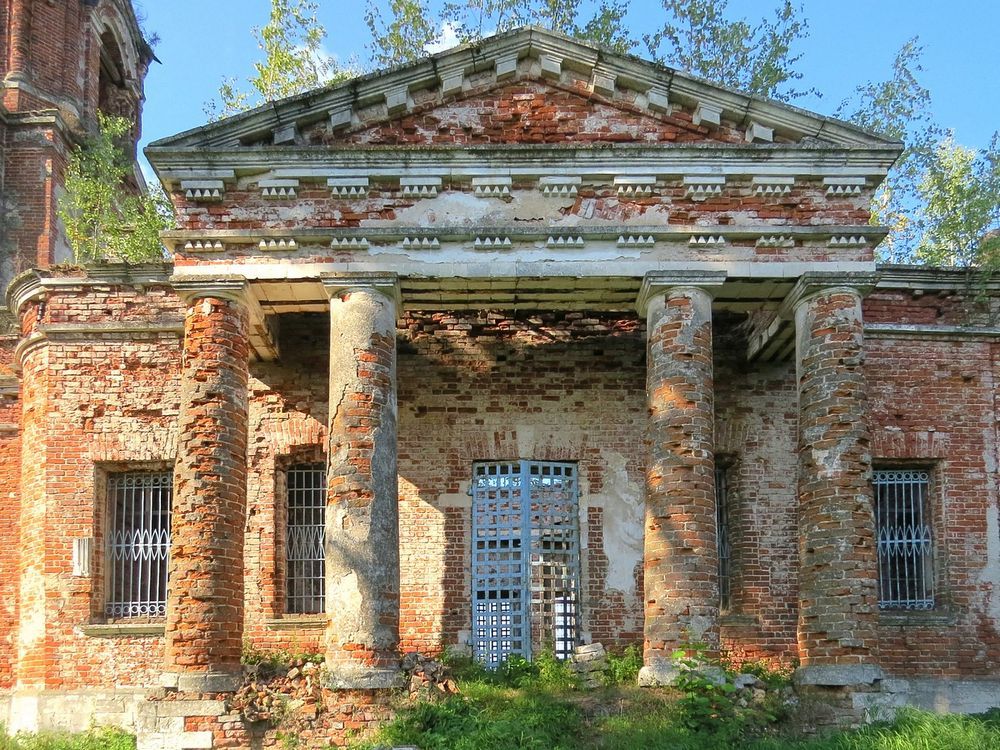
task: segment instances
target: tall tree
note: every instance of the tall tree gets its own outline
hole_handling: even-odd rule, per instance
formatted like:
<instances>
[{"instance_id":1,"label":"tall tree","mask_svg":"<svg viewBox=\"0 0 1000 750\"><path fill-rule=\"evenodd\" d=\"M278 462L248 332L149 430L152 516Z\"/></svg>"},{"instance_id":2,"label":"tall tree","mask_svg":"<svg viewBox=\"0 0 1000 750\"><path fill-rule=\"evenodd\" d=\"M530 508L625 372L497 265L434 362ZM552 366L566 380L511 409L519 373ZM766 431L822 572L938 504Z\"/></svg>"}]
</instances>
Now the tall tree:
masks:
<instances>
[{"instance_id":1,"label":"tall tree","mask_svg":"<svg viewBox=\"0 0 1000 750\"><path fill-rule=\"evenodd\" d=\"M367 0L366 20L372 33L372 59L380 67L414 60L424 55L429 46L440 41L443 29L448 28L460 43L474 42L489 34L507 31L520 26L532 24L559 31L627 52L636 45L624 23L629 0L602 0L586 3L582 0L479 0L475 2L446 0L437 16L433 15L425 0L389 0L383 16L381 0Z\"/></svg>"},{"instance_id":2,"label":"tall tree","mask_svg":"<svg viewBox=\"0 0 1000 750\"><path fill-rule=\"evenodd\" d=\"M206 104L206 113L214 119L235 114L265 103L307 91L328 83L350 77L351 72L340 68L332 57L326 53L322 46L327 33L317 16L319 5L313 0L272 0L268 24L262 27L254 27L252 32L265 58L254 64L255 73L247 81L250 90L245 90L236 79L225 79L219 89L219 101Z\"/></svg>"},{"instance_id":3,"label":"tall tree","mask_svg":"<svg viewBox=\"0 0 1000 750\"><path fill-rule=\"evenodd\" d=\"M914 252L925 227L920 184L936 157L936 146L942 132L931 116L931 93L920 82L922 49L917 38L912 38L903 45L894 59L891 76L883 81L868 82L857 87L851 97L842 102L835 114L859 126L903 142L905 150L875 196L873 203L873 223L890 227L890 233L881 249L882 259L892 262L910 262L915 259Z\"/></svg>"},{"instance_id":4,"label":"tall tree","mask_svg":"<svg viewBox=\"0 0 1000 750\"><path fill-rule=\"evenodd\" d=\"M994 135L988 148L979 151L956 144L949 133L935 148L934 155L918 187L925 214L925 230L915 253L917 260L937 265L978 268L982 273L980 278L988 278L1000 270L1000 144L998 134Z\"/></svg>"},{"instance_id":5,"label":"tall tree","mask_svg":"<svg viewBox=\"0 0 1000 750\"><path fill-rule=\"evenodd\" d=\"M793 45L808 36L808 24L791 0L784 0L774 9L772 19L764 18L755 25L745 18L733 20L728 19L728 0L661 0L666 16L661 29L642 37L649 52L655 60L747 93L787 101L808 94L791 86L803 76L795 67L802 56L792 52Z\"/></svg>"},{"instance_id":6,"label":"tall tree","mask_svg":"<svg viewBox=\"0 0 1000 750\"><path fill-rule=\"evenodd\" d=\"M421 0L389 0L388 9L389 20L386 21L378 4L373 0L367 0L365 19L372 36L372 59L378 67L388 67L402 62L415 60L425 55L428 47L439 40L438 28L433 21L426 3Z\"/></svg>"}]
</instances>

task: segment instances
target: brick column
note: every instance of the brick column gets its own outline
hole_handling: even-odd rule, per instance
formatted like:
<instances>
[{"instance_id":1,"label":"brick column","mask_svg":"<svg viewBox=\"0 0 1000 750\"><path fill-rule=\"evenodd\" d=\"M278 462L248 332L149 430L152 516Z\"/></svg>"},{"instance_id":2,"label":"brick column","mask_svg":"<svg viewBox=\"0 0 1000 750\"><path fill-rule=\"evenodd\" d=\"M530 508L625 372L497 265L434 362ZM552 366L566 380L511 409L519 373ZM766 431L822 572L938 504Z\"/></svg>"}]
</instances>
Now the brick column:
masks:
<instances>
[{"instance_id":1,"label":"brick column","mask_svg":"<svg viewBox=\"0 0 1000 750\"><path fill-rule=\"evenodd\" d=\"M371 689L395 687L401 683L399 664L399 565L396 372L395 336L398 299L395 275L333 276L323 280L330 297L331 316L328 495L326 522L326 606L330 619L326 635L326 685L340 689Z\"/></svg>"},{"instance_id":2,"label":"brick column","mask_svg":"<svg viewBox=\"0 0 1000 750\"><path fill-rule=\"evenodd\" d=\"M249 317L245 282L187 282L176 283L175 288L188 302L185 325L177 456L175 465L166 631L165 684L185 692L218 692L235 689L241 678L241 652L244 608L243 551L246 508L246 459L248 408Z\"/></svg>"},{"instance_id":3,"label":"brick column","mask_svg":"<svg viewBox=\"0 0 1000 750\"><path fill-rule=\"evenodd\" d=\"M706 643L711 651L718 650L718 560L715 507L712 318L712 299L704 284L720 284L724 278L712 275L694 284L671 285L670 277L647 277L643 297L647 320L647 394L649 409L648 437L651 451L647 472L644 553L645 615L644 634L644 663L640 684L669 684L677 674L670 657L674 650L684 643Z\"/></svg>"},{"instance_id":4,"label":"brick column","mask_svg":"<svg viewBox=\"0 0 1000 750\"><path fill-rule=\"evenodd\" d=\"M793 310L796 329L796 362L799 402L799 520L800 550L798 642L802 667L796 677L800 684L832 686L871 684L882 675L874 665L878 623L876 550L872 499L867 390L863 369L863 325L861 303L864 283L871 283L871 275L827 276L815 274L802 278L785 304Z\"/></svg>"}]
</instances>

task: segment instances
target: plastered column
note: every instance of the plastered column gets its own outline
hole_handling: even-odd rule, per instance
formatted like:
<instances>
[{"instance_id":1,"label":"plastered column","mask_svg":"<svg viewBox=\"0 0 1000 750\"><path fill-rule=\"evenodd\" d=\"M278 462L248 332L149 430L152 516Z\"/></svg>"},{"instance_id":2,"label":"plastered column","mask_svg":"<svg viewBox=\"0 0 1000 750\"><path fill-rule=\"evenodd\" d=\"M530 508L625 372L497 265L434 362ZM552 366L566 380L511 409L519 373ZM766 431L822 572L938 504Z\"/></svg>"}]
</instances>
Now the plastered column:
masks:
<instances>
[{"instance_id":1,"label":"plastered column","mask_svg":"<svg viewBox=\"0 0 1000 750\"><path fill-rule=\"evenodd\" d=\"M718 555L717 550L714 467L714 433L711 294L695 286L676 286L649 298L647 309L647 394L649 410L648 436L650 449L646 486L644 558L645 611L644 668L640 677L641 684L668 684L676 674L670 659L673 650L686 643L705 643L712 652L718 650Z\"/></svg>"},{"instance_id":2,"label":"plastered column","mask_svg":"<svg viewBox=\"0 0 1000 750\"><path fill-rule=\"evenodd\" d=\"M855 287L799 284L800 297L794 304L799 410L799 519L800 553L798 641L802 668L796 678L803 684L836 686L872 683L881 675L874 666L878 626L877 565L872 498L867 388L863 371L863 324L860 291Z\"/></svg>"},{"instance_id":3,"label":"plastered column","mask_svg":"<svg viewBox=\"0 0 1000 750\"><path fill-rule=\"evenodd\" d=\"M327 683L332 688L369 689L396 687L401 681L398 650L400 586L397 469L396 330L397 301L394 277L324 279L330 298L330 402L328 488L326 524L326 608L329 618L325 647Z\"/></svg>"},{"instance_id":4,"label":"plastered column","mask_svg":"<svg viewBox=\"0 0 1000 750\"><path fill-rule=\"evenodd\" d=\"M243 550L246 507L246 459L248 406L249 318L243 283L232 282L202 287L191 285L177 289L188 301L185 324L177 455L175 467L166 629L165 684L185 692L216 692L234 689L240 681L244 599Z\"/></svg>"}]
</instances>

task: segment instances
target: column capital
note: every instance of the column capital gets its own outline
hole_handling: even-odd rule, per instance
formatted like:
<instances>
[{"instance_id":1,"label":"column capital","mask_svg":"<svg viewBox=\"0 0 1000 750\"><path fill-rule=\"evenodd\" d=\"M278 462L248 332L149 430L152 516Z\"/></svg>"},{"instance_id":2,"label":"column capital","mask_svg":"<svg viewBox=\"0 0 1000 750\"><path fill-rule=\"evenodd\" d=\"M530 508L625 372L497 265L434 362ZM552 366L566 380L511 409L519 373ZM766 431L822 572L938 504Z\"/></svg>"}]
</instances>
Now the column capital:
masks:
<instances>
[{"instance_id":1,"label":"column capital","mask_svg":"<svg viewBox=\"0 0 1000 750\"><path fill-rule=\"evenodd\" d=\"M826 272L814 271L806 273L799 277L795 285L782 302L779 311L780 317L787 320L793 318L796 310L799 306L820 294L837 289L850 290L863 298L874 288L878 275L873 271L845 272Z\"/></svg>"},{"instance_id":2,"label":"column capital","mask_svg":"<svg viewBox=\"0 0 1000 750\"><path fill-rule=\"evenodd\" d=\"M727 271L708 271L690 270L688 271L652 271L645 274L636 302L636 309L640 316L646 316L649 303L654 297L669 292L672 288L685 287L698 288L712 296L714 289L725 283L727 276Z\"/></svg>"},{"instance_id":3,"label":"column capital","mask_svg":"<svg viewBox=\"0 0 1000 750\"><path fill-rule=\"evenodd\" d=\"M358 290L376 291L394 302L398 314L402 309L402 298L397 274L390 272L364 272L360 273L342 272L331 272L322 274L320 279L329 299L347 291Z\"/></svg>"},{"instance_id":4,"label":"column capital","mask_svg":"<svg viewBox=\"0 0 1000 750\"><path fill-rule=\"evenodd\" d=\"M171 280L172 287L178 295L185 303L189 304L198 299L209 297L219 298L242 303L246 305L250 304L249 286L246 278L240 275L224 275L200 277L179 277L175 275Z\"/></svg>"}]
</instances>

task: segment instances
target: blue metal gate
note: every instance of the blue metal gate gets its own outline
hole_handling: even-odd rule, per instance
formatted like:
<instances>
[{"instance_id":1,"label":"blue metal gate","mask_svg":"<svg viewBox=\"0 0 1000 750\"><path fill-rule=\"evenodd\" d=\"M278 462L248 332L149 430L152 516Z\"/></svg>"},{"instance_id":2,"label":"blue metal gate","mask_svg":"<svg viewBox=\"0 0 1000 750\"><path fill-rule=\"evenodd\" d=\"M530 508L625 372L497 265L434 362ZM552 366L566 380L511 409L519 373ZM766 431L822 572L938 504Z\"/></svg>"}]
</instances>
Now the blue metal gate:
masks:
<instances>
[{"instance_id":1,"label":"blue metal gate","mask_svg":"<svg viewBox=\"0 0 1000 750\"><path fill-rule=\"evenodd\" d=\"M472 554L473 656L493 668L513 653L529 658L541 648L552 648L560 659L571 655L578 637L580 559L577 468L573 463L513 461L474 464L473 473Z\"/></svg>"}]
</instances>

